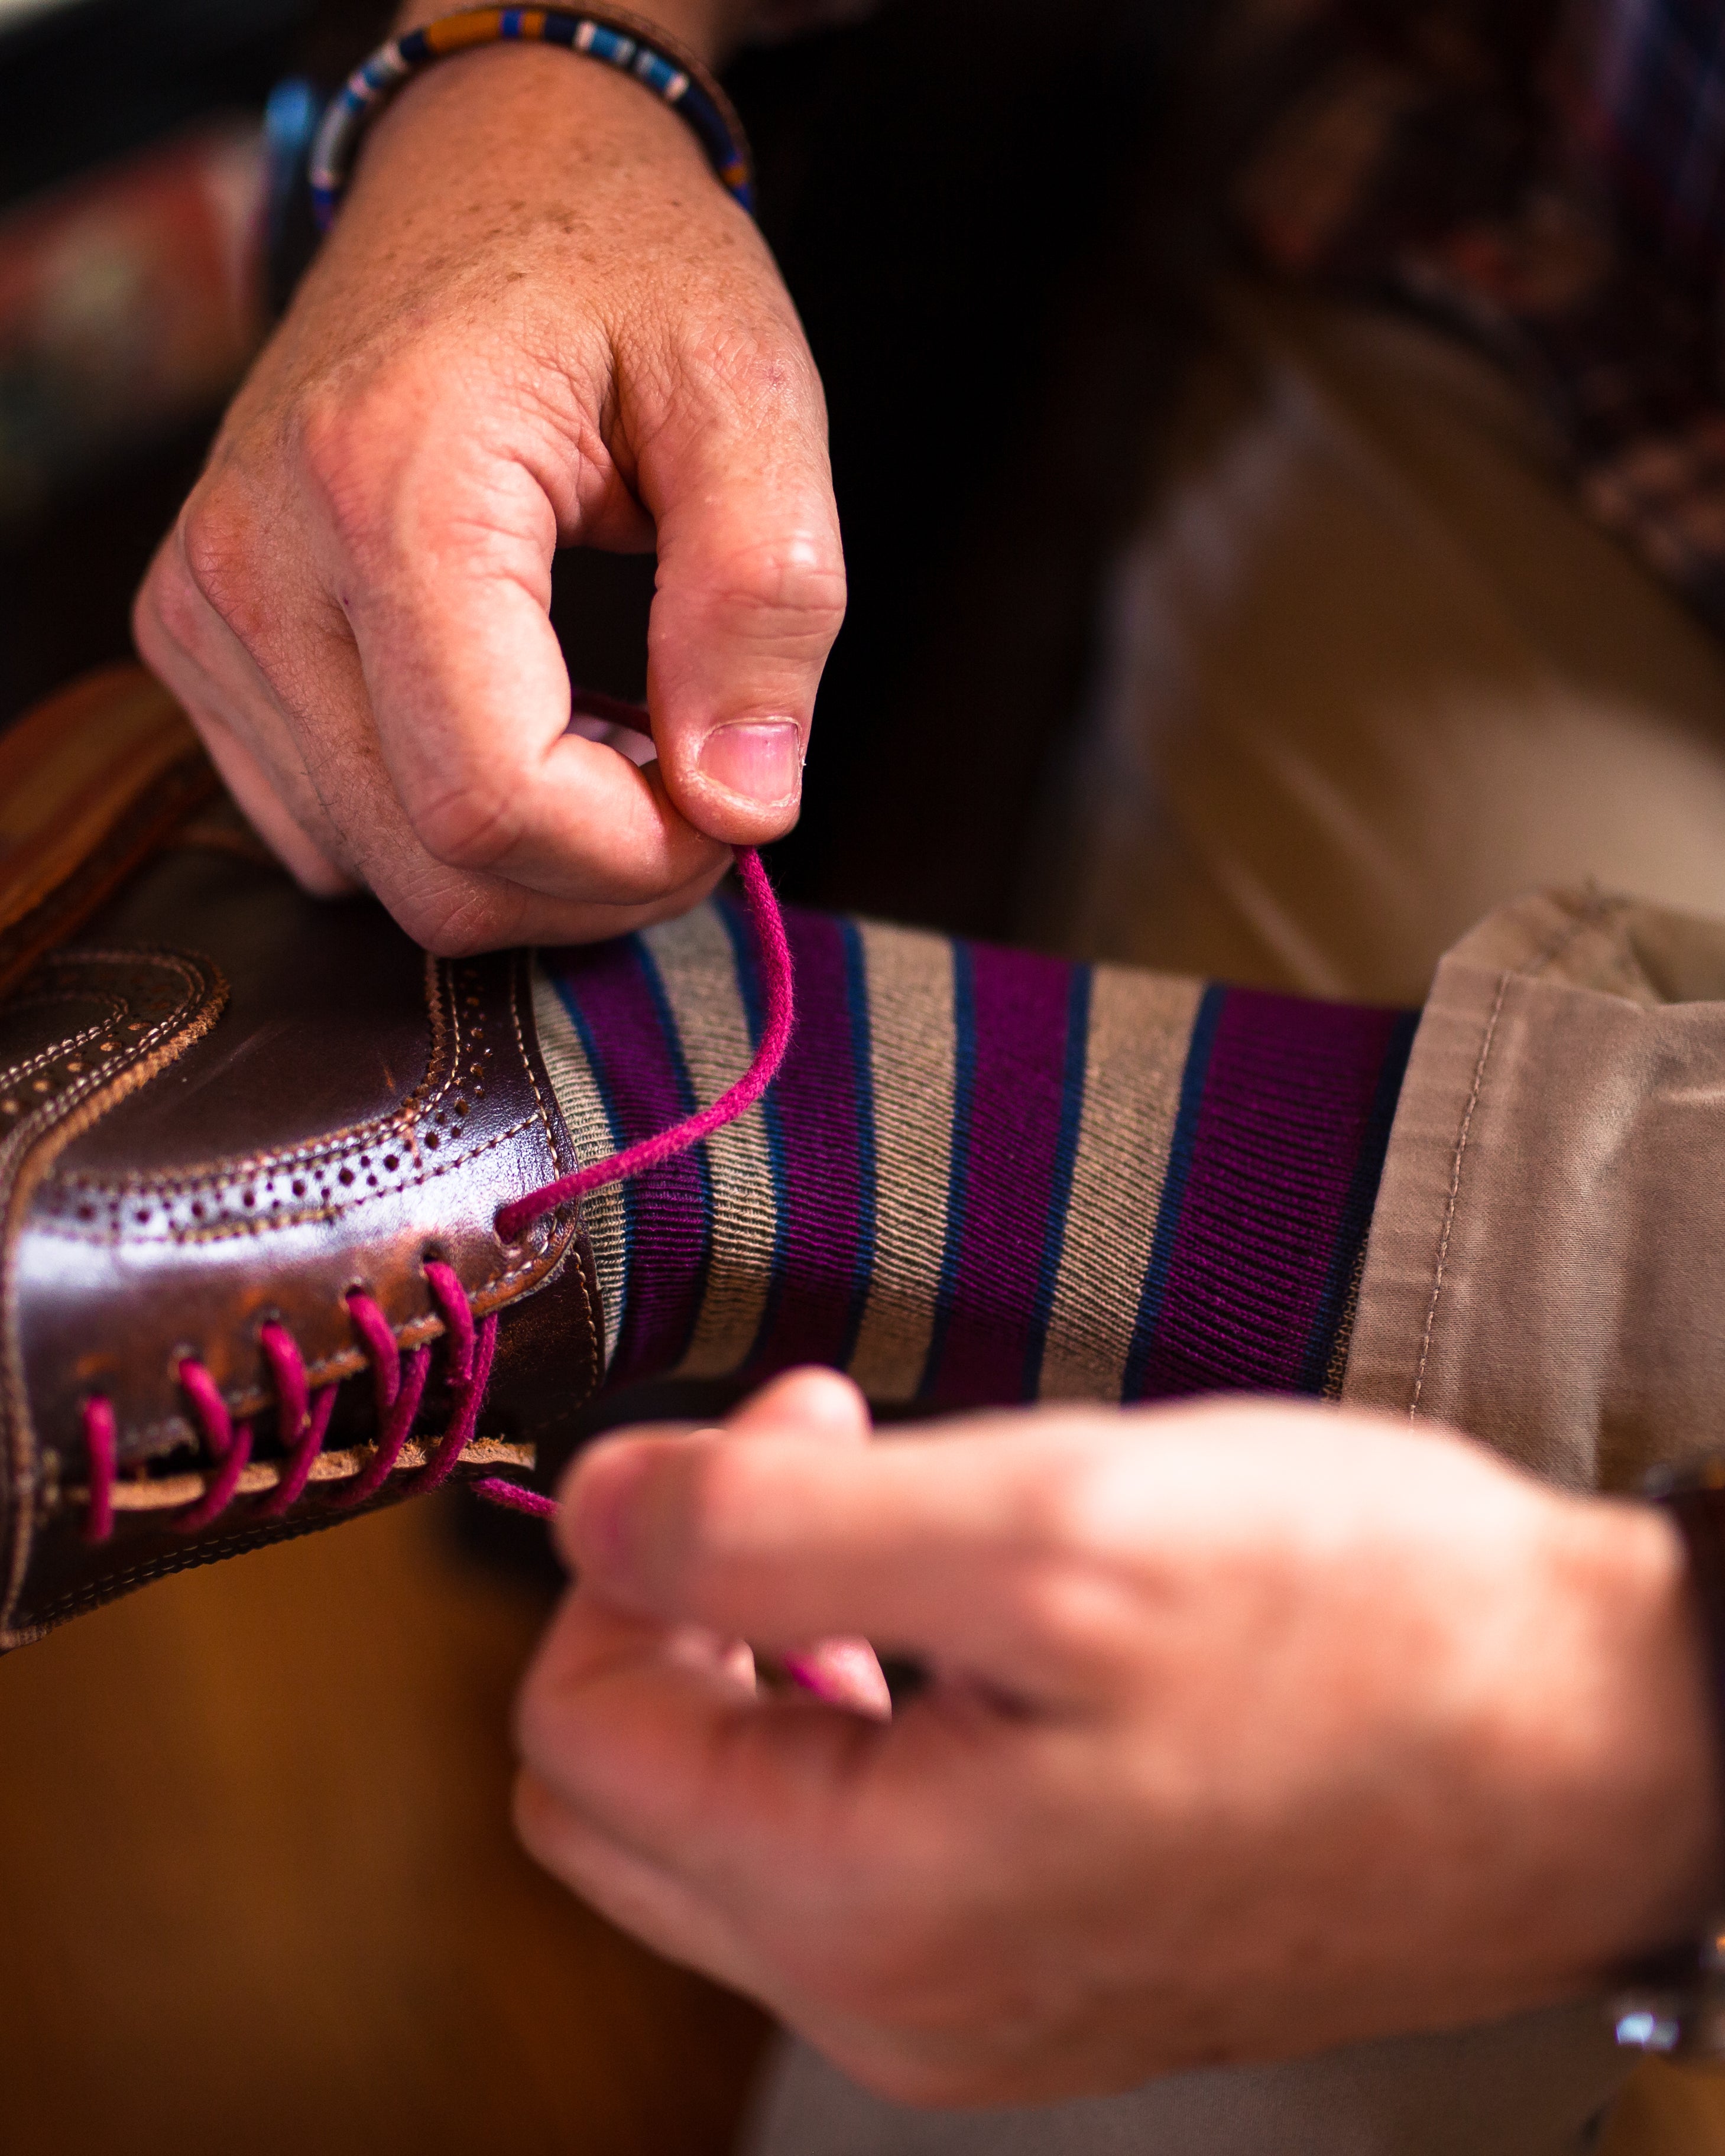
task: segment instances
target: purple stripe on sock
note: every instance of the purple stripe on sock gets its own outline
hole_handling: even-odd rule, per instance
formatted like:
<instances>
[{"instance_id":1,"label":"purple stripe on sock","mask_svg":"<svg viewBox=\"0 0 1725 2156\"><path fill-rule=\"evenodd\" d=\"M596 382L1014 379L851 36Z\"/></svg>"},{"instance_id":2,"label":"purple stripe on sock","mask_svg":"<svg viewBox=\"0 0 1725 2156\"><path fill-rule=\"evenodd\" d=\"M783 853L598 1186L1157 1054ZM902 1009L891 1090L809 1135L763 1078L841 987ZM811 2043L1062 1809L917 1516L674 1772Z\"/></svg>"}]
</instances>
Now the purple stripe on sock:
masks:
<instances>
[{"instance_id":1,"label":"purple stripe on sock","mask_svg":"<svg viewBox=\"0 0 1725 2156\"><path fill-rule=\"evenodd\" d=\"M545 953L542 959L565 997L578 1004L598 1064L597 1075L623 1144L634 1142L675 1123L693 1109L689 1081L644 947L634 937L588 948ZM706 1171L696 1152L677 1157L624 1188L630 1219L631 1262L623 1325L607 1383L661 1373L681 1358L698 1311L710 1249Z\"/></svg>"},{"instance_id":2,"label":"purple stripe on sock","mask_svg":"<svg viewBox=\"0 0 1725 2156\"><path fill-rule=\"evenodd\" d=\"M1325 1301L1333 1251L1372 1119L1385 1057L1403 1021L1398 1012L1336 1006L1253 991L1229 992L1215 1031L1158 1317L1136 1391L1139 1398L1173 1397L1219 1388L1296 1391Z\"/></svg>"},{"instance_id":3,"label":"purple stripe on sock","mask_svg":"<svg viewBox=\"0 0 1725 2156\"><path fill-rule=\"evenodd\" d=\"M804 1361L842 1365L852 1330L860 1257L862 1135L860 1121L845 937L839 920L788 908L784 916L795 965L798 1017L791 1047L772 1095L779 1124L781 1213L773 1286L747 1374L754 1378Z\"/></svg>"},{"instance_id":4,"label":"purple stripe on sock","mask_svg":"<svg viewBox=\"0 0 1725 2156\"><path fill-rule=\"evenodd\" d=\"M924 1383L923 1398L946 1407L1016 1400L1022 1397L1054 1191L1065 1083L1070 967L1055 960L973 946L973 1024L972 1090L963 1134L963 1217L948 1222L949 1250L957 1240L938 1355Z\"/></svg>"}]
</instances>

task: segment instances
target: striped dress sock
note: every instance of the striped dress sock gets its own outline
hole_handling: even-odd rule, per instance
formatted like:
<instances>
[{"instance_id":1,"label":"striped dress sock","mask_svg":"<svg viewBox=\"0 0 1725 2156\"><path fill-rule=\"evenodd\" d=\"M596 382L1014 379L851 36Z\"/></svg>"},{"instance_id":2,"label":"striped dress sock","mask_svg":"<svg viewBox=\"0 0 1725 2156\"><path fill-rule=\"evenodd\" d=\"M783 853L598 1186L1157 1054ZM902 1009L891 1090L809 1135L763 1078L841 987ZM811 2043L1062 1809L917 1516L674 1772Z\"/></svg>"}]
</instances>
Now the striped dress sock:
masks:
<instances>
[{"instance_id":1,"label":"striped dress sock","mask_svg":"<svg viewBox=\"0 0 1725 2156\"><path fill-rule=\"evenodd\" d=\"M791 908L798 1020L785 1068L764 1102L691 1153L585 1202L607 1316L611 1383L665 1374L761 1377L805 1361L847 1369L877 1404L961 1407L1040 1399L1136 1400L1228 1388L1320 1395L1338 1390L1354 1290L1416 1014L1342 1006L1024 954ZM681 920L608 945L542 953L535 995L553 1085L583 1161L646 1137L714 1097L747 1063L762 1017L760 985L747 922L723 896Z\"/></svg>"}]
</instances>

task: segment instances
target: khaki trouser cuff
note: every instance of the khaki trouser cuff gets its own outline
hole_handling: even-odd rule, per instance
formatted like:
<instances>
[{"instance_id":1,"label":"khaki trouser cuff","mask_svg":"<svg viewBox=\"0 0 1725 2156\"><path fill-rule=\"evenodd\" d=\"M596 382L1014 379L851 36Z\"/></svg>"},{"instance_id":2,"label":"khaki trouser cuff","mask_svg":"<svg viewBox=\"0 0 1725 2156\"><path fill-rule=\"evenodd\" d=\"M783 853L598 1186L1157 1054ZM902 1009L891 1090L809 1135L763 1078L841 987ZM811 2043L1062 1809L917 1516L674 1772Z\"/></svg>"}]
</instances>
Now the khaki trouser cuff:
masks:
<instances>
[{"instance_id":1,"label":"khaki trouser cuff","mask_svg":"<svg viewBox=\"0 0 1725 2156\"><path fill-rule=\"evenodd\" d=\"M1720 1449L1725 1372L1725 926L1586 891L1530 896L1495 912L1443 962L1416 1039L1374 1214L1344 1390L1348 1403L1455 1424L1542 1476L1579 1488L1628 1489L1656 1462L1681 1462Z\"/></svg>"}]
</instances>

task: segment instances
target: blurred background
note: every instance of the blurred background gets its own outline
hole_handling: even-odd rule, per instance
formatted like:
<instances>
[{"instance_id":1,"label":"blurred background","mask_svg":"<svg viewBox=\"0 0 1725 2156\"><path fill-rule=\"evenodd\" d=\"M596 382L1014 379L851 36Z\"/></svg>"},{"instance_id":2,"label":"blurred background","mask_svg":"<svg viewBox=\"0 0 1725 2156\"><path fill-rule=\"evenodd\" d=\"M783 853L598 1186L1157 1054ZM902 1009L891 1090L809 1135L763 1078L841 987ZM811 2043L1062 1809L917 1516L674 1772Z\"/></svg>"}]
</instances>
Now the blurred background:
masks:
<instances>
[{"instance_id":1,"label":"blurred background","mask_svg":"<svg viewBox=\"0 0 1725 2156\"><path fill-rule=\"evenodd\" d=\"M126 608L142 564L198 465L213 419L262 333L264 295L259 251L264 174L261 116L265 95L310 26L303 0L0 0L0 716L8 716L85 665L127 652Z\"/></svg>"}]
</instances>

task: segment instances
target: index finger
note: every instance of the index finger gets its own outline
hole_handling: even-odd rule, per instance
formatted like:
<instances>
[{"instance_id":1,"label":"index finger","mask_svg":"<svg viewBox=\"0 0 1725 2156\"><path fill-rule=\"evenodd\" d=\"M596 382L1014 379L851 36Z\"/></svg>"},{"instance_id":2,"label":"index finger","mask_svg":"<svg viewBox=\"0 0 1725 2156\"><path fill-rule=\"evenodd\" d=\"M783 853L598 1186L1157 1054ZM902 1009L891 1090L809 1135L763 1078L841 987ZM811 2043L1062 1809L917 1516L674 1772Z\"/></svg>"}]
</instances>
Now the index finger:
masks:
<instances>
[{"instance_id":1,"label":"index finger","mask_svg":"<svg viewBox=\"0 0 1725 2156\"><path fill-rule=\"evenodd\" d=\"M1014 1682L1046 1666L1049 1643L1037 1637L1046 1599L1037 1593L1065 1568L1089 1455L1110 1440L1049 1417L1007 1435L995 1424L934 1439L884 1437L869 1447L814 1446L802 1440L762 1435L740 1446L712 1434L618 1437L595 1446L578 1462L566 1486L559 1537L583 1584L617 1608L666 1624L694 1624L778 1649L828 1635L864 1635L885 1651L965 1665Z\"/></svg>"},{"instance_id":2,"label":"index finger","mask_svg":"<svg viewBox=\"0 0 1725 2156\"><path fill-rule=\"evenodd\" d=\"M569 731L572 690L549 613L551 565L559 532L545 478L504 447L444 426L374 429L360 446L344 431L314 459L326 499L321 568L351 629L383 767L413 837L435 862L458 870L490 875L556 901L648 904L718 868L726 849L695 829L672 803L655 765L640 770L627 757ZM322 737L322 763L340 769L352 724L347 713L305 711L302 723Z\"/></svg>"}]
</instances>

